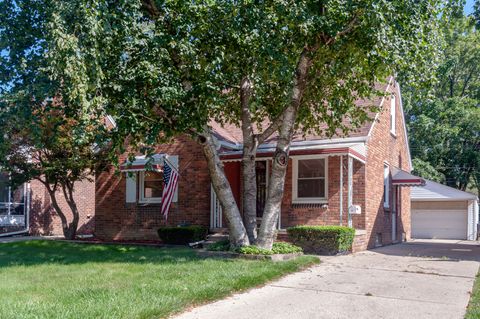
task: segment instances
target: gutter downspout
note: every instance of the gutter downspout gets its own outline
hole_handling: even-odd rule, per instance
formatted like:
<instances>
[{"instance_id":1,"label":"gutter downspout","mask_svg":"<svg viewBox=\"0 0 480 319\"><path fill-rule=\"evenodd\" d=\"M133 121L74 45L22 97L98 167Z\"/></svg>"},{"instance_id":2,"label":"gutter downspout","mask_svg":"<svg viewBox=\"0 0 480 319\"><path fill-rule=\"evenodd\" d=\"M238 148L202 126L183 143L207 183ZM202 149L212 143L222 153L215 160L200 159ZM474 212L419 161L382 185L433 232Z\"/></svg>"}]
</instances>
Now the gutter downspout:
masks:
<instances>
[{"instance_id":1,"label":"gutter downspout","mask_svg":"<svg viewBox=\"0 0 480 319\"><path fill-rule=\"evenodd\" d=\"M352 218L350 211L350 209L353 203L353 158L349 156L348 157L348 227L353 227L353 223Z\"/></svg>"},{"instance_id":2,"label":"gutter downspout","mask_svg":"<svg viewBox=\"0 0 480 319\"><path fill-rule=\"evenodd\" d=\"M341 155L340 158L340 193L339 191L340 199L339 203L340 205L340 226L344 225L343 224L343 155Z\"/></svg>"},{"instance_id":3,"label":"gutter downspout","mask_svg":"<svg viewBox=\"0 0 480 319\"><path fill-rule=\"evenodd\" d=\"M0 237L4 237L9 236L24 234L29 232L29 223L30 203L30 185L28 182L27 186L26 199L25 208L26 206L25 213L25 227L23 230L5 233L0 234Z\"/></svg>"}]
</instances>

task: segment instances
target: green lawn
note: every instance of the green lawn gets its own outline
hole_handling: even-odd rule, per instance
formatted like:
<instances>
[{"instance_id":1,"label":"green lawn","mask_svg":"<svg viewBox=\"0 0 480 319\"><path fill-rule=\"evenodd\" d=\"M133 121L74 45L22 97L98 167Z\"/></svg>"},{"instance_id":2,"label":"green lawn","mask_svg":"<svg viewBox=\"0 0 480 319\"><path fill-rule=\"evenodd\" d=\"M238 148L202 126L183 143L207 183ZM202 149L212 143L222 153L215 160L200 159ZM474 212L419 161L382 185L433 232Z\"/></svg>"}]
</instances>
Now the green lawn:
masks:
<instances>
[{"instance_id":1,"label":"green lawn","mask_svg":"<svg viewBox=\"0 0 480 319\"><path fill-rule=\"evenodd\" d=\"M302 257L294 261L275 263L267 261L229 260L217 259L198 259L193 250L186 248L153 248L147 247L76 244L48 241L28 241L19 243L0 244L0 318L160 318L194 305L221 298L237 291L262 284L287 273L293 272L318 261L313 257Z\"/></svg>"},{"instance_id":2,"label":"green lawn","mask_svg":"<svg viewBox=\"0 0 480 319\"><path fill-rule=\"evenodd\" d=\"M469 303L467 310L467 313L465 317L467 319L476 319L480 318L480 271L477 275L473 288Z\"/></svg>"}]
</instances>

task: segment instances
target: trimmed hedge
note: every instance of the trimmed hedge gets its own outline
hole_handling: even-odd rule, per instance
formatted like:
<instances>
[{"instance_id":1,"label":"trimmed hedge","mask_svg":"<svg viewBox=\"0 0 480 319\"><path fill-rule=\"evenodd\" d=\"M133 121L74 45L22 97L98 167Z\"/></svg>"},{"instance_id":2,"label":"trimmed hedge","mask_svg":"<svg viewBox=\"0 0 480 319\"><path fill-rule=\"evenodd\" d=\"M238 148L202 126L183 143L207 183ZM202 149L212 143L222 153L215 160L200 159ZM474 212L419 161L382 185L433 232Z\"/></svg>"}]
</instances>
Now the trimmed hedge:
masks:
<instances>
[{"instance_id":1,"label":"trimmed hedge","mask_svg":"<svg viewBox=\"0 0 480 319\"><path fill-rule=\"evenodd\" d=\"M288 228L287 232L291 241L296 245L301 246L306 253L319 254L325 254L332 255L344 252L351 251L355 233L353 228L341 226L309 226L303 225Z\"/></svg>"},{"instance_id":2,"label":"trimmed hedge","mask_svg":"<svg viewBox=\"0 0 480 319\"><path fill-rule=\"evenodd\" d=\"M158 229L158 234L163 243L168 244L186 245L186 244L199 241L206 239L208 233L208 229L204 226L193 225L189 226L169 227L162 227Z\"/></svg>"}]
</instances>

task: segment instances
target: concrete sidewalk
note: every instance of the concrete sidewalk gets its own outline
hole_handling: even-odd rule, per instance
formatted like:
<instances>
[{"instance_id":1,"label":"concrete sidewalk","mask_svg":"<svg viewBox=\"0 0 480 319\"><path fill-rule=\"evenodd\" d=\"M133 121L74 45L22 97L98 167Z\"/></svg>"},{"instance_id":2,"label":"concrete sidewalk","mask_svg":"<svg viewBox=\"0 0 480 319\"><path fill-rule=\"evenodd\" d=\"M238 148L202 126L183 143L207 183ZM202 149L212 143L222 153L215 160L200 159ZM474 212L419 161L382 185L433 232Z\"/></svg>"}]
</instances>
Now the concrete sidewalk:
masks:
<instances>
[{"instance_id":1,"label":"concrete sidewalk","mask_svg":"<svg viewBox=\"0 0 480 319\"><path fill-rule=\"evenodd\" d=\"M478 243L450 241L415 241L408 243L394 245L346 256L324 257L320 265L302 272L291 275L263 287L230 297L224 300L196 308L177 317L182 319L235 318L389 318L463 318L480 261L480 247Z\"/></svg>"}]
</instances>

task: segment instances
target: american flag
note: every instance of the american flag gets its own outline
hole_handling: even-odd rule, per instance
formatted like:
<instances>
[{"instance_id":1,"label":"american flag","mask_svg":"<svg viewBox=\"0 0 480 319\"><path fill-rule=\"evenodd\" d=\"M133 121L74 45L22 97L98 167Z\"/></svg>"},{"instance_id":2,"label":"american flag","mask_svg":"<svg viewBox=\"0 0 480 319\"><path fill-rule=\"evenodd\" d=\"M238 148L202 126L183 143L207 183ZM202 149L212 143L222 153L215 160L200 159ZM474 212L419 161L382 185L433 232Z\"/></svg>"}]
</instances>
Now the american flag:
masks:
<instances>
[{"instance_id":1,"label":"american flag","mask_svg":"<svg viewBox=\"0 0 480 319\"><path fill-rule=\"evenodd\" d=\"M165 161L163 173L164 186L162 196L162 205L161 212L165 218L165 220L167 219L170 206L175 193L176 188L178 180L178 174L177 170L171 167L167 161Z\"/></svg>"}]
</instances>

